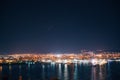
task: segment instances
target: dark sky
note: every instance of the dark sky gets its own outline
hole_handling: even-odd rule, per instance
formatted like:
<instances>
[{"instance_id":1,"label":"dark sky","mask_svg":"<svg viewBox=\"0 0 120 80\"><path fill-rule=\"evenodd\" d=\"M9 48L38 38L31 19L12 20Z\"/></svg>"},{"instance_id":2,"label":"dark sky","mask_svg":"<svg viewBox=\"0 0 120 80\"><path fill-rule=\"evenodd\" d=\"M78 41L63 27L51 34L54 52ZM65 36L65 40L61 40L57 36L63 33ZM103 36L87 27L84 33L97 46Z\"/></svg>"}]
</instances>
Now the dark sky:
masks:
<instances>
[{"instance_id":1,"label":"dark sky","mask_svg":"<svg viewBox=\"0 0 120 80\"><path fill-rule=\"evenodd\" d=\"M37 0L39 1L32 0L34 1L28 0L29 1L21 0L2 0L0 3L0 52L4 53L11 52L78 52L82 49L92 50L101 49L113 49L115 50L120 48L120 11L119 6L120 8L120 3L116 0L63 0Z\"/></svg>"}]
</instances>

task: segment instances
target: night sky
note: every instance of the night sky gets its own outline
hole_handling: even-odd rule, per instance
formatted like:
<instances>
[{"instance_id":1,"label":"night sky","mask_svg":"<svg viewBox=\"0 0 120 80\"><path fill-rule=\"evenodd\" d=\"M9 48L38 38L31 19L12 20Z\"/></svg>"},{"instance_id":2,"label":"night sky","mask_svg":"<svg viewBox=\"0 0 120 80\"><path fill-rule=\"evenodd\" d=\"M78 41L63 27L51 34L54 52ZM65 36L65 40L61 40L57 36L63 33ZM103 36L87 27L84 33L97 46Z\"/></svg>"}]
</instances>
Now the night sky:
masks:
<instances>
[{"instance_id":1,"label":"night sky","mask_svg":"<svg viewBox=\"0 0 120 80\"><path fill-rule=\"evenodd\" d=\"M28 0L29 1L21 0L4 0L0 1L0 52L2 53L23 52L38 52L42 53L55 52L59 53L62 52L80 52L80 50L84 49L88 50L107 49L119 50L120 48L120 11L119 6L120 8L120 3L116 0L63 0L37 0L39 1L32 0L34 1Z\"/></svg>"}]
</instances>

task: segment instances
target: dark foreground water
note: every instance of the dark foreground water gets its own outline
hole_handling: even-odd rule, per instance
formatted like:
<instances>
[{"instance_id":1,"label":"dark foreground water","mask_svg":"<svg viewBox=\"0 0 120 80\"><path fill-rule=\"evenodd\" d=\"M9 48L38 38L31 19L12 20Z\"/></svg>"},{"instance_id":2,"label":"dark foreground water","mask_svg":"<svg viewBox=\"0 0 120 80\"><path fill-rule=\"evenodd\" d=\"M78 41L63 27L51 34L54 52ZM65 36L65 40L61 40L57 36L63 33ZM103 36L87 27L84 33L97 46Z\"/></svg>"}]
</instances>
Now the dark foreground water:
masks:
<instances>
[{"instance_id":1,"label":"dark foreground water","mask_svg":"<svg viewBox=\"0 0 120 80\"><path fill-rule=\"evenodd\" d=\"M120 80L120 62L109 62L109 63L105 65L99 66L94 67L89 64L68 64L70 65L66 64L34 64L30 65L24 64L4 65L0 65L0 80L55 80L53 79L58 80L56 79L61 80Z\"/></svg>"}]
</instances>

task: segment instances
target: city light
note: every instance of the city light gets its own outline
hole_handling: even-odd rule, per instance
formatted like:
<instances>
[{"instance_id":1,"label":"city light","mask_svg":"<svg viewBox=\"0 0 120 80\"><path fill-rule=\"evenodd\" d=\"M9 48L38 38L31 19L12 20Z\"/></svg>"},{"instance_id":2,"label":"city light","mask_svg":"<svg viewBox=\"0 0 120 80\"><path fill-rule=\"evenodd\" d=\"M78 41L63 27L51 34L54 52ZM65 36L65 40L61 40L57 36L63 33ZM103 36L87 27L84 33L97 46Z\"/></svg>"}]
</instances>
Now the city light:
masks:
<instances>
[{"instance_id":1,"label":"city light","mask_svg":"<svg viewBox=\"0 0 120 80\"><path fill-rule=\"evenodd\" d=\"M3 63L7 64L8 63L27 63L25 64L29 63L33 64L38 63L65 63L63 64L72 63L84 63L88 64L91 63L93 65L102 65L108 63L106 62L115 61L120 61L120 54L118 53L113 54L112 52L112 54L107 52L108 53L102 52L104 53L98 53L96 54L92 52L84 52L86 53L74 54L76 53L64 54L66 53L62 54L56 54L52 53L44 54L27 54L29 53L25 54L17 54L5 55L1 55L0 57L0 61L1 65Z\"/></svg>"}]
</instances>

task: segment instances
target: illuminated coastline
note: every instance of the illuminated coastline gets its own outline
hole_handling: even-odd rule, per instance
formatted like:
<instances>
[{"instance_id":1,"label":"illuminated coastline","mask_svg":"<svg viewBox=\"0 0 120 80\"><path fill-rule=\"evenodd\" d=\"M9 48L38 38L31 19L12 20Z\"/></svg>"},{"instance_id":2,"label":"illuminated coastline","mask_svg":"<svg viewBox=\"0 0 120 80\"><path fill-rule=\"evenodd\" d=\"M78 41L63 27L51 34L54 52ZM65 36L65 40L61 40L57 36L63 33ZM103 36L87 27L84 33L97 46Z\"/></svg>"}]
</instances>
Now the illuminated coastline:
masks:
<instances>
[{"instance_id":1,"label":"illuminated coastline","mask_svg":"<svg viewBox=\"0 0 120 80\"><path fill-rule=\"evenodd\" d=\"M8 64L15 63L27 63L31 62L31 64L40 63L62 63L66 64L73 63L90 63L90 64L92 63L94 65L98 64L100 65L105 64L109 61L120 61L120 54L118 53L108 53L102 52L104 53L98 53L96 54L92 52L86 52L78 54L73 53L69 53L68 55L68 53L60 54L51 53L45 54L28 54L30 53L24 54L16 54L4 55L0 55L0 63L2 64L6 63L4 64L10 63Z\"/></svg>"}]
</instances>

